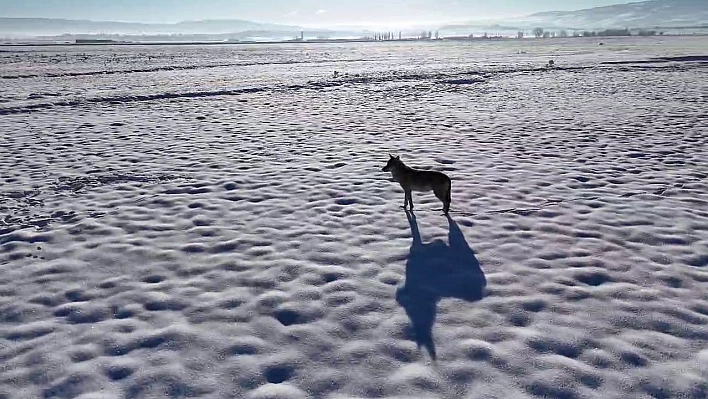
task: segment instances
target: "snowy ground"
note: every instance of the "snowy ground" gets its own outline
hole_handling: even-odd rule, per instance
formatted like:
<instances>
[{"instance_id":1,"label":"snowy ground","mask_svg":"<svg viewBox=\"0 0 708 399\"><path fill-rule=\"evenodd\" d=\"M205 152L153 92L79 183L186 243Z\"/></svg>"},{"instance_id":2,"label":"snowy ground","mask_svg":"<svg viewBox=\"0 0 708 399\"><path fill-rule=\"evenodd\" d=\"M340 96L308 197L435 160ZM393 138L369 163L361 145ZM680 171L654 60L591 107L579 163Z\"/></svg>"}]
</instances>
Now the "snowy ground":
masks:
<instances>
[{"instance_id":1,"label":"snowy ground","mask_svg":"<svg viewBox=\"0 0 708 399\"><path fill-rule=\"evenodd\" d=\"M704 398L708 397L708 64L704 61L606 64L610 61L641 61L660 56L705 55L708 38L653 38L647 39L543 41L467 43L189 47L0 47L0 398L368 398L372 397L447 398ZM411 165L447 172L453 180L451 219L443 217L434 195L414 193L415 216L402 211L403 191L380 169L393 151ZM557 69L542 68L552 58Z\"/></svg>"}]
</instances>

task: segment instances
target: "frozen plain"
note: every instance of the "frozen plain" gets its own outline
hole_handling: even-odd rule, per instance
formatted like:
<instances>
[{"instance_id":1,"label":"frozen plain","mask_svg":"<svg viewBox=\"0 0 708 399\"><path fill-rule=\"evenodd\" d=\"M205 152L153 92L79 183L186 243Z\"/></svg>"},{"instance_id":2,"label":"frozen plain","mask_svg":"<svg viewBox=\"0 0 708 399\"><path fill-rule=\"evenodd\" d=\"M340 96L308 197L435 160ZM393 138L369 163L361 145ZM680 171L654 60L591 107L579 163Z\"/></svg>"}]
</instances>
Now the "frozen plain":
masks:
<instances>
[{"instance_id":1,"label":"frozen plain","mask_svg":"<svg viewBox=\"0 0 708 399\"><path fill-rule=\"evenodd\" d=\"M708 56L708 37L637 39L585 39L509 42L232 46L192 46L0 47L0 398L152 398L175 397L232 398L704 398L708 396L708 67L707 61L651 60L657 57ZM381 169L392 151L410 165L447 172L453 180L451 219L443 217L434 195L414 193L415 215L402 211L403 192ZM543 67L552 58L556 68Z\"/></svg>"}]
</instances>

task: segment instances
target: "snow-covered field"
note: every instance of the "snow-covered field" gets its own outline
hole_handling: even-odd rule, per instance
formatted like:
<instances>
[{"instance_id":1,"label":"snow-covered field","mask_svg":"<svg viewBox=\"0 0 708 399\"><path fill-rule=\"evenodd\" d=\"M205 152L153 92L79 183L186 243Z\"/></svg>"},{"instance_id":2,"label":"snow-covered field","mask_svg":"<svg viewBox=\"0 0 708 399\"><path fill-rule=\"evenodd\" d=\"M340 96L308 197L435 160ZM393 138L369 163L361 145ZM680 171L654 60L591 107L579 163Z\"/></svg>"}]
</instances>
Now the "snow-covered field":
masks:
<instances>
[{"instance_id":1,"label":"snow-covered field","mask_svg":"<svg viewBox=\"0 0 708 399\"><path fill-rule=\"evenodd\" d=\"M426 398L704 398L708 397L708 68L707 62L606 63L672 56L707 55L708 38L652 38L555 41L176 47L1 47L0 61L0 398ZM410 165L447 172L453 181L451 218L445 218L433 193L414 193L415 215L402 211L403 191L381 169L392 151ZM553 58L556 69L543 68Z\"/></svg>"}]
</instances>

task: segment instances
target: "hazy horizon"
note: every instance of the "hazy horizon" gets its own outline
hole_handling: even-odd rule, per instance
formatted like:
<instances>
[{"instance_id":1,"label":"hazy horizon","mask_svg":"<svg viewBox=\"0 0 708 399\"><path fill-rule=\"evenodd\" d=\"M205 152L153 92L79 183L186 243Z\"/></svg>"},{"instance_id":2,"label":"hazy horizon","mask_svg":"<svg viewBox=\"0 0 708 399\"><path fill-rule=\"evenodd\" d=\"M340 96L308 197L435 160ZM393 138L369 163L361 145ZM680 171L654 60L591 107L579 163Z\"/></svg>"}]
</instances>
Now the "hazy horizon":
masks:
<instances>
[{"instance_id":1,"label":"hazy horizon","mask_svg":"<svg viewBox=\"0 0 708 399\"><path fill-rule=\"evenodd\" d=\"M174 23L182 21L221 19L239 19L271 23L321 27L353 25L360 26L425 24L514 17L545 11L556 11L573 10L625 3L620 0L549 0L527 1L499 0L492 3L479 0L446 0L436 3L420 0L361 0L354 3L329 0L306 0L297 2L278 0L259 2L224 0L128 0L102 1L80 0L8 0L0 2L0 17L31 18L54 18L83 20L149 23Z\"/></svg>"}]
</instances>

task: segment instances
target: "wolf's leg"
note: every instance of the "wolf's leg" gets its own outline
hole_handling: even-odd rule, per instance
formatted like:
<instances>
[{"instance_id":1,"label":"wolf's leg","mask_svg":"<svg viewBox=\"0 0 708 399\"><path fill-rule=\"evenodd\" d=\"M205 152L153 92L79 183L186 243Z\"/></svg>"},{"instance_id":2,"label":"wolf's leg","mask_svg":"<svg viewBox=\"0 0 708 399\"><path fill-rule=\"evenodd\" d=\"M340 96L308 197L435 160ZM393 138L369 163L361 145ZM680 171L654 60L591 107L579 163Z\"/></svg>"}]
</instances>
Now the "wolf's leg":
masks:
<instances>
[{"instance_id":1,"label":"wolf's leg","mask_svg":"<svg viewBox=\"0 0 708 399\"><path fill-rule=\"evenodd\" d=\"M449 209L449 205L448 194L447 192L440 189L435 189L434 192L435 196L442 202L443 206L443 213L447 213Z\"/></svg>"},{"instance_id":2,"label":"wolf's leg","mask_svg":"<svg viewBox=\"0 0 708 399\"><path fill-rule=\"evenodd\" d=\"M445 192L439 189L434 189L434 193L437 198L445 205L446 201L445 200Z\"/></svg>"},{"instance_id":3,"label":"wolf's leg","mask_svg":"<svg viewBox=\"0 0 708 399\"><path fill-rule=\"evenodd\" d=\"M407 201L409 205L409 209L412 210L413 210L414 207L412 199L412 192L410 191L406 191L406 195Z\"/></svg>"},{"instance_id":4,"label":"wolf's leg","mask_svg":"<svg viewBox=\"0 0 708 399\"><path fill-rule=\"evenodd\" d=\"M446 189L445 195L443 201L444 206L443 207L443 212L447 215L449 211L451 202L451 186L448 186L447 191Z\"/></svg>"}]
</instances>

